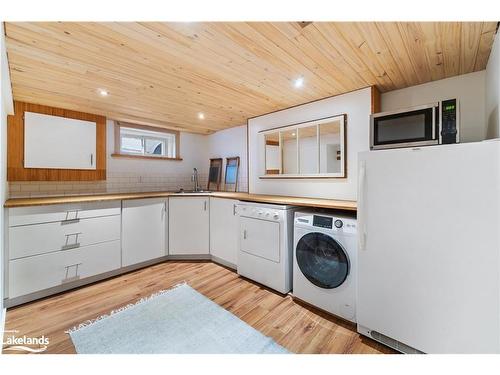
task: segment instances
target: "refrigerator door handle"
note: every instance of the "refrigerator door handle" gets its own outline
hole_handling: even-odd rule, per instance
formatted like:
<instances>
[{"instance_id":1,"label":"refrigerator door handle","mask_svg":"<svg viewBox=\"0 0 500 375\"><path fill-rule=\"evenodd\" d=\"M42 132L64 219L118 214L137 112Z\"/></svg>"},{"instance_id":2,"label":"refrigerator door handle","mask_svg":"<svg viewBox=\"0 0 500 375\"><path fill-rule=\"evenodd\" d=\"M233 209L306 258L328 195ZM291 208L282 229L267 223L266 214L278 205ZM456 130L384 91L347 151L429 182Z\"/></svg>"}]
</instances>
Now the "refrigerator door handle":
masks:
<instances>
[{"instance_id":1,"label":"refrigerator door handle","mask_svg":"<svg viewBox=\"0 0 500 375\"><path fill-rule=\"evenodd\" d=\"M357 206L358 214L358 238L359 250L366 251L366 226L364 218L364 198L366 178L366 162L361 160L360 165L358 179L358 202Z\"/></svg>"}]
</instances>

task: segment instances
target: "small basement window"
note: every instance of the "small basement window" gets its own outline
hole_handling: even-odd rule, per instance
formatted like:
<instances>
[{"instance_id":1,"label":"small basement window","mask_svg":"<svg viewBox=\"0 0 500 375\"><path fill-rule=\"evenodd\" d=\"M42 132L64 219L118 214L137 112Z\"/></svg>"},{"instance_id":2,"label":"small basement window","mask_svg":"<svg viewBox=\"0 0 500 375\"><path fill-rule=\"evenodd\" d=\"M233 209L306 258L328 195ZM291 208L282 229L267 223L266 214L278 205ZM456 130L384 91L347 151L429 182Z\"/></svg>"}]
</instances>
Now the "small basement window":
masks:
<instances>
[{"instance_id":1,"label":"small basement window","mask_svg":"<svg viewBox=\"0 0 500 375\"><path fill-rule=\"evenodd\" d=\"M111 156L132 157L147 158L168 159L181 160L179 154L179 132L167 129L153 127L129 123L117 122L115 125L115 153Z\"/></svg>"}]
</instances>

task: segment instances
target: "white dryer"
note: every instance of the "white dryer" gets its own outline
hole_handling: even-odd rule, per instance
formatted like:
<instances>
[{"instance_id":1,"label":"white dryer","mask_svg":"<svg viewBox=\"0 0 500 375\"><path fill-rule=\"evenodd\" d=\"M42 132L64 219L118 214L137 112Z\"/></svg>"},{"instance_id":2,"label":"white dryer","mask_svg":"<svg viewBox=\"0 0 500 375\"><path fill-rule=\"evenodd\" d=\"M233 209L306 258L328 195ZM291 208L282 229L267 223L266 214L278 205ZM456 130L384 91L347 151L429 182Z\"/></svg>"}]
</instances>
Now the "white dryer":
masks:
<instances>
[{"instance_id":1,"label":"white dryer","mask_svg":"<svg viewBox=\"0 0 500 375\"><path fill-rule=\"evenodd\" d=\"M293 292L293 296L316 307L352 322L356 322L356 287L357 247L356 218L345 215L336 215L308 212L296 212L294 222Z\"/></svg>"},{"instance_id":2,"label":"white dryer","mask_svg":"<svg viewBox=\"0 0 500 375\"><path fill-rule=\"evenodd\" d=\"M295 207L286 205L279 205L250 202L243 202L238 205L238 210L240 225L240 235L237 270L238 274L258 282L284 294L290 292L292 285L293 225Z\"/></svg>"}]
</instances>

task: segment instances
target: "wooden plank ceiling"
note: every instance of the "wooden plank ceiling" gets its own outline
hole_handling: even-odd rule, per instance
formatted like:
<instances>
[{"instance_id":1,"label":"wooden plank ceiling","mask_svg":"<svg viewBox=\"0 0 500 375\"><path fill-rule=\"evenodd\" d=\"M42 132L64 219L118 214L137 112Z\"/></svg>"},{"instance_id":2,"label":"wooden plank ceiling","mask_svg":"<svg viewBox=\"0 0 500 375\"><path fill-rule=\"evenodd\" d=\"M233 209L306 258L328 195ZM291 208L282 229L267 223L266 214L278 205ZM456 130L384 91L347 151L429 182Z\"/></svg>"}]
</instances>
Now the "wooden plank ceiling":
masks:
<instances>
[{"instance_id":1,"label":"wooden plank ceiling","mask_svg":"<svg viewBox=\"0 0 500 375\"><path fill-rule=\"evenodd\" d=\"M406 22L374 23L298 22L276 23L87 23L52 22L48 23L6 23L7 48L14 96L16 100L99 114L114 119L206 134L243 123L250 117L325 97L375 85L383 92L484 69L488 59L496 26L495 22L438 23ZM294 86L295 80L303 76L304 84L299 89ZM98 89L105 89L109 94L106 98L99 95ZM203 112L205 119L199 119L198 114Z\"/></svg>"}]
</instances>

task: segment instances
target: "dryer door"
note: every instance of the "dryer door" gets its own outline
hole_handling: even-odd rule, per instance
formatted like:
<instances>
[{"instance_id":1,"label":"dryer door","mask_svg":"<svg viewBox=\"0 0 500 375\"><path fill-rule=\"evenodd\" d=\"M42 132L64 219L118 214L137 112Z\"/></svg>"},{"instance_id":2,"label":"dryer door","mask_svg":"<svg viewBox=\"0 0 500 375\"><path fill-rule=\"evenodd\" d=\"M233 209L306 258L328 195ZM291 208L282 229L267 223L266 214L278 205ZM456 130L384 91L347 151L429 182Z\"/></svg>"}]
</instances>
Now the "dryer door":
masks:
<instances>
[{"instance_id":1,"label":"dryer door","mask_svg":"<svg viewBox=\"0 0 500 375\"><path fill-rule=\"evenodd\" d=\"M298 241L296 249L296 258L299 268L303 274L310 282L319 287L326 289L332 289L340 286L346 279L349 273L349 262L347 254L341 245L333 238L322 233L308 233Z\"/></svg>"},{"instance_id":2,"label":"dryer door","mask_svg":"<svg viewBox=\"0 0 500 375\"><path fill-rule=\"evenodd\" d=\"M240 248L243 252L278 263L280 262L280 224L277 222L245 217L240 217Z\"/></svg>"}]
</instances>

